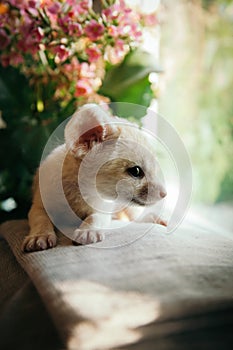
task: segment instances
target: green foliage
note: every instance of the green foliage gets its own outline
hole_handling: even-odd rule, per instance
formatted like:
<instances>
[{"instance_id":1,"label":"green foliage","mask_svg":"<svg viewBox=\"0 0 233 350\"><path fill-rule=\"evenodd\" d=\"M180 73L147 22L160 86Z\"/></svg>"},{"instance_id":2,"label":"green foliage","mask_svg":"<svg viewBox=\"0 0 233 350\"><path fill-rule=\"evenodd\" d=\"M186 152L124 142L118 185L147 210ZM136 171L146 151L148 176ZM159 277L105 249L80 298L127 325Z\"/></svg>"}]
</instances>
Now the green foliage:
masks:
<instances>
[{"instance_id":1,"label":"green foliage","mask_svg":"<svg viewBox=\"0 0 233 350\"><path fill-rule=\"evenodd\" d=\"M109 96L112 102L122 102L133 103L148 107L154 95L149 82L148 77L151 72L161 73L161 69L160 68L151 55L143 51L137 50L130 53L123 62L118 66L110 69L107 73L102 87L100 91L103 95ZM132 106L131 114L125 116L121 110L114 111L121 117L130 118L140 123L141 116L141 110L139 111Z\"/></svg>"},{"instance_id":2,"label":"green foliage","mask_svg":"<svg viewBox=\"0 0 233 350\"><path fill-rule=\"evenodd\" d=\"M10 197L14 198L17 204L17 209L8 214L1 210L1 220L8 218L25 216L30 204L32 178L35 171L39 164L44 145L52 131L63 119L71 115L74 111L74 104L70 104L64 108L52 100L49 95L49 89L44 89L43 94L47 93L47 98L44 98L46 108L43 112L39 112L37 108L38 100L38 95L28 84L28 82L16 69L0 67L0 109L2 112L2 116L7 127L0 129L0 139L1 143L0 154L0 203Z\"/></svg>"}]
</instances>

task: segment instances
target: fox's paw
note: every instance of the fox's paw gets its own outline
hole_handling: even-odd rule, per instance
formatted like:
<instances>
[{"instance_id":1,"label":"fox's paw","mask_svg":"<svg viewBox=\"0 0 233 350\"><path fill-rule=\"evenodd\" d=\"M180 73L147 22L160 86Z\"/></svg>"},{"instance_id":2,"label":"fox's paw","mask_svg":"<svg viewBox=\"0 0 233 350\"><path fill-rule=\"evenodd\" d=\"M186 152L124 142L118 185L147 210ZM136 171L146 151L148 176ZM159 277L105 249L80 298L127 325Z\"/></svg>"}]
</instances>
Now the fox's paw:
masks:
<instances>
[{"instance_id":1,"label":"fox's paw","mask_svg":"<svg viewBox=\"0 0 233 350\"><path fill-rule=\"evenodd\" d=\"M30 235L26 236L23 242L22 246L22 250L25 252L30 252L44 250L52 248L56 246L57 240L55 233L47 233L49 234L44 234Z\"/></svg>"},{"instance_id":2,"label":"fox's paw","mask_svg":"<svg viewBox=\"0 0 233 350\"><path fill-rule=\"evenodd\" d=\"M104 240L105 236L103 232L92 229L76 229L74 232L73 240L74 244L76 243L84 245L87 244L96 243L101 241Z\"/></svg>"},{"instance_id":3,"label":"fox's paw","mask_svg":"<svg viewBox=\"0 0 233 350\"><path fill-rule=\"evenodd\" d=\"M155 218L155 219L154 223L159 224L163 226L167 226L168 222L167 224L167 221L159 217Z\"/></svg>"},{"instance_id":4,"label":"fox's paw","mask_svg":"<svg viewBox=\"0 0 233 350\"><path fill-rule=\"evenodd\" d=\"M167 226L167 221L163 219L157 215L153 213L149 213L145 215L140 221L142 222L149 223L153 223L165 226Z\"/></svg>"}]
</instances>

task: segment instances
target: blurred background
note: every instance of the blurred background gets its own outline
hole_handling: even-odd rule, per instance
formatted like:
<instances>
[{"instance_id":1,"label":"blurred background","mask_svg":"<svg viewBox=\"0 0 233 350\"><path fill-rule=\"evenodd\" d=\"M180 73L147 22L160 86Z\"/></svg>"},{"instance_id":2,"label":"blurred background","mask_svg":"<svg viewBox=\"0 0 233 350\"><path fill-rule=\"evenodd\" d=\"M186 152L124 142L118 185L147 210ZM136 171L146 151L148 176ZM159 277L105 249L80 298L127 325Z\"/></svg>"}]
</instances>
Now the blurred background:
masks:
<instances>
[{"instance_id":1,"label":"blurred background","mask_svg":"<svg viewBox=\"0 0 233 350\"><path fill-rule=\"evenodd\" d=\"M90 57L82 54L86 44L76 53L80 64L85 63L94 68L95 91L89 91L84 85L62 91L55 88L57 75L51 74L71 63L71 58L61 61L57 53L47 51L44 38L42 53L42 62L33 54L23 51L23 62L6 62L6 58L15 42L12 34L6 45L9 28L4 28L4 20L0 26L0 127L0 221L25 217L30 206L32 177L39 163L42 150L49 136L56 126L73 113L78 106L86 102L127 102L139 104L146 107L151 106L173 125L182 139L191 157L194 178L192 202L198 204L213 205L217 203L232 203L233 199L233 57L233 1L225 0L152 0L127 0L125 5L140 17L130 18L131 22L140 19L141 26L138 30L132 22L130 30L135 32L134 38L125 31L120 38L121 42L108 33L102 41L93 39L91 48L102 49L98 62L91 62ZM94 1L94 11L102 16L103 4L107 8L115 5L116 1ZM7 18L11 9L11 1L0 3L0 16ZM136 113L128 118L142 124L142 116ZM121 21L115 18L111 23L111 31L115 27L121 27ZM43 56L50 70L45 78ZM126 21L129 11L124 7ZM31 65L40 69L30 71ZM149 123L153 130L153 119ZM122 22L122 28L129 26ZM139 36L137 30L143 33ZM55 79L50 81L51 75Z\"/></svg>"},{"instance_id":2,"label":"blurred background","mask_svg":"<svg viewBox=\"0 0 233 350\"><path fill-rule=\"evenodd\" d=\"M164 116L172 123L180 134L190 154L193 166L194 184L194 200L210 204L221 201L232 200L233 196L233 62L233 2L224 0L190 1L167 1L162 1L161 53L160 60L164 70L160 80L159 111Z\"/></svg>"}]
</instances>

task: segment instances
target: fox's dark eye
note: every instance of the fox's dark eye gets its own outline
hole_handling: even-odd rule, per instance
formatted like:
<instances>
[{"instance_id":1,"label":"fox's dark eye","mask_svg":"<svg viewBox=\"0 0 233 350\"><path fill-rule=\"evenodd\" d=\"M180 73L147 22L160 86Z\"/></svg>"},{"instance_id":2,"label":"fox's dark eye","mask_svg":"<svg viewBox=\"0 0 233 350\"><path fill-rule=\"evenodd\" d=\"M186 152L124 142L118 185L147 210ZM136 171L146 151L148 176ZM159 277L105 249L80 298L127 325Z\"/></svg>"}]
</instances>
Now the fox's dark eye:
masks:
<instances>
[{"instance_id":1,"label":"fox's dark eye","mask_svg":"<svg viewBox=\"0 0 233 350\"><path fill-rule=\"evenodd\" d=\"M135 166L127 169L128 174L135 178L137 178L142 179L145 175L142 169L138 166Z\"/></svg>"}]
</instances>

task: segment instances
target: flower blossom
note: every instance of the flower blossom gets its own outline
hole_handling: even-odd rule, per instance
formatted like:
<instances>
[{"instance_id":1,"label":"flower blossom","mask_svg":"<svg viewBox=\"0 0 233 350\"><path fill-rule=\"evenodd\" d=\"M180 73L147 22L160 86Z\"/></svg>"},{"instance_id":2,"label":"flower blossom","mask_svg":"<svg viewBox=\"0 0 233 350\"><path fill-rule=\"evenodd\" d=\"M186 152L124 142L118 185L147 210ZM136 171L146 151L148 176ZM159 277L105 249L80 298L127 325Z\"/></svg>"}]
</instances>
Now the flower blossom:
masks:
<instances>
[{"instance_id":1,"label":"flower blossom","mask_svg":"<svg viewBox=\"0 0 233 350\"><path fill-rule=\"evenodd\" d=\"M89 95L93 92L93 90L88 80L83 79L78 81L75 87L75 94L74 92L75 97L83 97Z\"/></svg>"},{"instance_id":2,"label":"flower blossom","mask_svg":"<svg viewBox=\"0 0 233 350\"><path fill-rule=\"evenodd\" d=\"M146 17L138 13L127 6L124 0L108 1L102 1L102 8L98 14L93 11L93 0L9 0L0 2L0 64L4 67L10 65L16 68L29 79L30 84L36 91L39 85L52 87L54 99L69 103L74 97L83 101L85 97L89 102L92 97L98 100L98 92L103 80L107 64L115 65L121 62L130 50L136 48L141 39L141 29L145 22L152 26L155 17Z\"/></svg>"},{"instance_id":3,"label":"flower blossom","mask_svg":"<svg viewBox=\"0 0 233 350\"><path fill-rule=\"evenodd\" d=\"M59 17L57 21L58 25L61 27L65 34L69 35L70 36L81 36L83 31L82 28L81 24L77 22L73 19L73 15L70 14L72 13L68 13L64 15Z\"/></svg>"},{"instance_id":4,"label":"flower blossom","mask_svg":"<svg viewBox=\"0 0 233 350\"><path fill-rule=\"evenodd\" d=\"M56 46L53 50L55 54L55 62L58 63L65 61L69 56L70 52L69 51L66 47L65 45L60 45Z\"/></svg>"},{"instance_id":5,"label":"flower blossom","mask_svg":"<svg viewBox=\"0 0 233 350\"><path fill-rule=\"evenodd\" d=\"M151 13L149 14L145 14L141 15L141 19L144 25L150 27L157 26L159 21L156 13Z\"/></svg>"},{"instance_id":6,"label":"flower blossom","mask_svg":"<svg viewBox=\"0 0 233 350\"><path fill-rule=\"evenodd\" d=\"M101 52L99 48L97 47L88 47L86 50L87 55L88 57L88 61L91 62L96 62L101 56Z\"/></svg>"},{"instance_id":7,"label":"flower blossom","mask_svg":"<svg viewBox=\"0 0 233 350\"><path fill-rule=\"evenodd\" d=\"M93 19L86 25L86 27L84 29L85 33L89 39L94 41L100 38L103 34L105 30L105 29L104 25L100 23Z\"/></svg>"}]
</instances>

